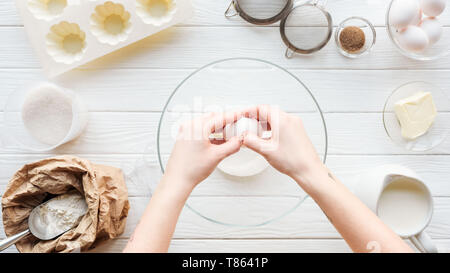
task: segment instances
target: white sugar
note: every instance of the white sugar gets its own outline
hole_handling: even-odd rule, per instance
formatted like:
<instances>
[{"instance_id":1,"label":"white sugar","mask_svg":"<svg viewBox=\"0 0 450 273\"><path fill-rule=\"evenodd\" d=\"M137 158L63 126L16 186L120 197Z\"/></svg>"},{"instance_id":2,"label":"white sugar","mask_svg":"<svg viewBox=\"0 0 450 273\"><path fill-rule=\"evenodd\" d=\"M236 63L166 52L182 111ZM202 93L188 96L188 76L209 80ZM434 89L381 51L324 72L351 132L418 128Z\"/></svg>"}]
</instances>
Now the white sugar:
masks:
<instances>
[{"instance_id":1,"label":"white sugar","mask_svg":"<svg viewBox=\"0 0 450 273\"><path fill-rule=\"evenodd\" d=\"M60 143L68 133L71 127L73 114L72 109L72 99L56 86L44 84L28 92L22 107L22 117L24 125L28 131L36 140L49 145L55 145Z\"/></svg>"}]
</instances>

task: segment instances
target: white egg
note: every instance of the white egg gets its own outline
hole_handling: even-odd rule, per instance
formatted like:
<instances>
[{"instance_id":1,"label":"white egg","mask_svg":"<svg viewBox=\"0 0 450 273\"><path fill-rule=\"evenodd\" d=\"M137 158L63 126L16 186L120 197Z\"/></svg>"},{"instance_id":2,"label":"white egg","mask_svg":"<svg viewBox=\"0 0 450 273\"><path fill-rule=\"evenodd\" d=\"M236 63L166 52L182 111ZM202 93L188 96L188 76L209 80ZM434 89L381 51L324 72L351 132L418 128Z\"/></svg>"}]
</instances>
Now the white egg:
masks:
<instances>
[{"instance_id":1,"label":"white egg","mask_svg":"<svg viewBox=\"0 0 450 273\"><path fill-rule=\"evenodd\" d=\"M421 29L427 34L429 41L430 45L435 43L439 41L443 32L443 28L441 22L440 24L439 20L433 17L429 17L422 20L422 21L420 25Z\"/></svg>"},{"instance_id":2,"label":"white egg","mask_svg":"<svg viewBox=\"0 0 450 273\"><path fill-rule=\"evenodd\" d=\"M263 129L261 124L255 119L254 119L243 117L236 122L232 124L229 124L225 127L224 132L224 136L226 140L228 140L234 136L240 136L244 135L244 133L248 132L252 133L256 135L260 135L262 133Z\"/></svg>"},{"instance_id":3,"label":"white egg","mask_svg":"<svg viewBox=\"0 0 450 273\"><path fill-rule=\"evenodd\" d=\"M419 9L419 12L417 14L410 23L412 25L419 25L421 23L423 14L421 9Z\"/></svg>"},{"instance_id":4,"label":"white egg","mask_svg":"<svg viewBox=\"0 0 450 273\"><path fill-rule=\"evenodd\" d=\"M247 148L242 147L239 152L226 158L218 165L218 169L230 175L244 177L253 176L265 170L269 165L265 158L259 154ZM255 119L245 118L246 117L240 119L235 123L227 125L224 130L224 136L227 141L234 136L242 136L245 132L249 132L261 136L263 129L262 124Z\"/></svg>"},{"instance_id":5,"label":"white egg","mask_svg":"<svg viewBox=\"0 0 450 273\"><path fill-rule=\"evenodd\" d=\"M420 4L422 8L424 14L433 17L439 16L445 9L446 5L446 0L420 0Z\"/></svg>"},{"instance_id":6,"label":"white egg","mask_svg":"<svg viewBox=\"0 0 450 273\"><path fill-rule=\"evenodd\" d=\"M398 41L401 47L408 51L416 52L420 52L426 49L426 48L429 44L429 40L427 35L423 29L417 26L408 26L406 29L398 33Z\"/></svg>"},{"instance_id":7,"label":"white egg","mask_svg":"<svg viewBox=\"0 0 450 273\"><path fill-rule=\"evenodd\" d=\"M401 29L406 27L417 17L420 12L420 6L418 0L395 0L392 4L390 11L389 18L390 24L397 28L397 29Z\"/></svg>"}]
</instances>

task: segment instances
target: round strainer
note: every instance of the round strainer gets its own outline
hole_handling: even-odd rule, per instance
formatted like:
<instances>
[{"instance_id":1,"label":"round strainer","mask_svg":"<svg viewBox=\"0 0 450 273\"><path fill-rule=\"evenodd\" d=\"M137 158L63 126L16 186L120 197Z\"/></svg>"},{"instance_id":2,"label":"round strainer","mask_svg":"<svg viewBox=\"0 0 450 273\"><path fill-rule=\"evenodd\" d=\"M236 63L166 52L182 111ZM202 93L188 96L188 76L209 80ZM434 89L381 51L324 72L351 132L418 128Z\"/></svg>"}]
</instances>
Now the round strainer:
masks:
<instances>
[{"instance_id":1,"label":"round strainer","mask_svg":"<svg viewBox=\"0 0 450 273\"><path fill-rule=\"evenodd\" d=\"M292 57L293 53L310 54L321 50L329 41L332 34L333 28L331 15L323 8L323 3L320 5L318 0L314 3L295 5L290 11L282 20L280 26L281 37L288 48L286 52L286 57Z\"/></svg>"},{"instance_id":2,"label":"round strainer","mask_svg":"<svg viewBox=\"0 0 450 273\"><path fill-rule=\"evenodd\" d=\"M230 17L238 15L250 23L258 25L265 25L272 24L284 18L293 6L293 0L232 0L230 5L225 14L228 17ZM236 13L232 13L231 7L234 7Z\"/></svg>"}]
</instances>

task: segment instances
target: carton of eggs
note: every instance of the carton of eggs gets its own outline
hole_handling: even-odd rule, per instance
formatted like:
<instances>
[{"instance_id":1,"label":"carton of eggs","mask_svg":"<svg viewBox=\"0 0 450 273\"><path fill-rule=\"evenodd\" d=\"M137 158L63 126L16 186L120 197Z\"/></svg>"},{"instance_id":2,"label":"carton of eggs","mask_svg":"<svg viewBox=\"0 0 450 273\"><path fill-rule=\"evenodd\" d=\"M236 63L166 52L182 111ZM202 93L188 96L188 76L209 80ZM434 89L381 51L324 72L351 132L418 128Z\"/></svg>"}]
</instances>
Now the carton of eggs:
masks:
<instances>
[{"instance_id":1,"label":"carton of eggs","mask_svg":"<svg viewBox=\"0 0 450 273\"><path fill-rule=\"evenodd\" d=\"M192 0L15 0L22 18L30 41L35 50L47 76L53 77L94 60L185 20L191 17L193 13Z\"/></svg>"},{"instance_id":2,"label":"carton of eggs","mask_svg":"<svg viewBox=\"0 0 450 273\"><path fill-rule=\"evenodd\" d=\"M394 0L392 3L389 15L389 24L397 29L397 40L400 46L406 50L412 52L422 52L440 40L443 30L443 26L436 17L440 15L446 9L446 0Z\"/></svg>"}]
</instances>

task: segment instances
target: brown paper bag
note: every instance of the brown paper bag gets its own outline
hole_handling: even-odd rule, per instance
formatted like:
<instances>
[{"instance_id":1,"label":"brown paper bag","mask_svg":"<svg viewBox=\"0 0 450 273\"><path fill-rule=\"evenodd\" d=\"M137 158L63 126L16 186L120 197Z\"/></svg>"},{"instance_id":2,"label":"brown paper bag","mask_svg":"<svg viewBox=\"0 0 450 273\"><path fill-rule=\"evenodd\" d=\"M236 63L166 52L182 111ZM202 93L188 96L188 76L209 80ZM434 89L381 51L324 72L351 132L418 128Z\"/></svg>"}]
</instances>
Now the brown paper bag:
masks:
<instances>
[{"instance_id":1,"label":"brown paper bag","mask_svg":"<svg viewBox=\"0 0 450 273\"><path fill-rule=\"evenodd\" d=\"M76 228L69 231L54 240L42 241L30 235L15 244L19 252L62 252L83 251L94 248L100 242L119 236L124 230L129 207L126 184L121 170L116 168L93 164L87 160L70 156L62 156L42 160L35 163L27 164L12 177L2 198L2 206L4 230L7 236L11 236L28 228L27 219L32 209L54 195L59 195L74 189L84 194L88 207L88 211Z\"/></svg>"}]
</instances>

